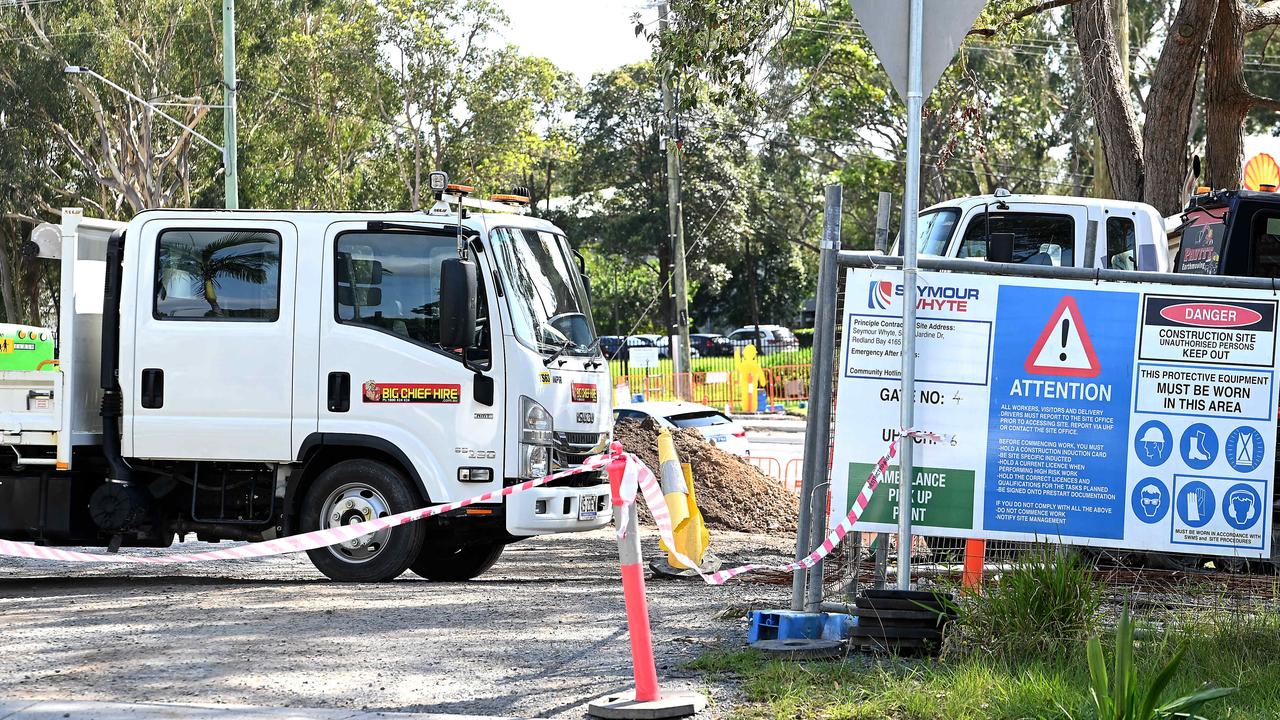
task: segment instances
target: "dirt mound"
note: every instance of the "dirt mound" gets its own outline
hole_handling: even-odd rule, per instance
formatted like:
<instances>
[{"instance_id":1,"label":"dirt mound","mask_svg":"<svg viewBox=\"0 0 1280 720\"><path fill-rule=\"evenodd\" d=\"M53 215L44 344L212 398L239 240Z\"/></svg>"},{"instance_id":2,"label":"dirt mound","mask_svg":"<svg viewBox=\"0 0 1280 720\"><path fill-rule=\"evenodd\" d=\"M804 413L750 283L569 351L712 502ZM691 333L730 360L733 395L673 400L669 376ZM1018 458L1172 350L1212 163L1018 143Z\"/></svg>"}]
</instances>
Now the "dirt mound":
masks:
<instances>
[{"instance_id":1,"label":"dirt mound","mask_svg":"<svg viewBox=\"0 0 1280 720\"><path fill-rule=\"evenodd\" d=\"M744 532L795 531L798 517L798 499L776 480L765 475L749 462L715 447L694 429L679 429L672 432L677 454L682 462L691 463L698 504L709 528ZM658 425L653 419L638 421L624 421L617 424L613 436L628 451L639 457L656 475L659 471L659 460L657 447ZM652 518L641 501L638 507L642 522L652 525Z\"/></svg>"}]
</instances>

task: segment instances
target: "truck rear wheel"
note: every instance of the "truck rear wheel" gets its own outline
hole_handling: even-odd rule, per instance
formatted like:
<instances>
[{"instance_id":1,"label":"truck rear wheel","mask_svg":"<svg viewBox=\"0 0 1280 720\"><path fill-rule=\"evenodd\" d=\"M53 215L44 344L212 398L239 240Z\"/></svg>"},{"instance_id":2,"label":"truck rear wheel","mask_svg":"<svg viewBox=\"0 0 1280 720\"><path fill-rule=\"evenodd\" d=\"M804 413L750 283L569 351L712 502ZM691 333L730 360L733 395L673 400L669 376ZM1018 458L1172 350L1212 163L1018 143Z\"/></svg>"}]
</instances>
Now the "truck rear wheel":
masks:
<instances>
[{"instance_id":1,"label":"truck rear wheel","mask_svg":"<svg viewBox=\"0 0 1280 720\"><path fill-rule=\"evenodd\" d=\"M301 523L303 532L353 524L410 510L421 505L418 493L402 473L383 463L371 460L358 459L339 462L320 473L307 491L303 502ZM309 550L308 554L315 567L332 580L343 582L382 582L391 580L402 574L420 553L426 531L420 521L373 533L338 545Z\"/></svg>"},{"instance_id":2,"label":"truck rear wheel","mask_svg":"<svg viewBox=\"0 0 1280 720\"><path fill-rule=\"evenodd\" d=\"M487 571L495 564L503 552L505 544L487 542L471 544L458 548L424 546L411 566L412 571L422 577L434 581L465 581L473 579Z\"/></svg>"}]
</instances>

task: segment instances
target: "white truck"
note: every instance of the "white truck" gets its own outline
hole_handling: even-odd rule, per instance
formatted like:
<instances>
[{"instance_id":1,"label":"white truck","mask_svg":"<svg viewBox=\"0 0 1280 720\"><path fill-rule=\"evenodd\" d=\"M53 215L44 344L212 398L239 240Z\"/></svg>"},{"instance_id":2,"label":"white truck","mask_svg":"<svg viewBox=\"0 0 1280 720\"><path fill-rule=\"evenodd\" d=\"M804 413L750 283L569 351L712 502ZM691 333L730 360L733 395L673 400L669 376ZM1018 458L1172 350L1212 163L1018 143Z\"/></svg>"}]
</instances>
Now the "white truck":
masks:
<instances>
[{"instance_id":1,"label":"white truck","mask_svg":"<svg viewBox=\"0 0 1280 720\"><path fill-rule=\"evenodd\" d=\"M1162 272L1171 272L1164 220L1154 208L1142 203L1094 198L1013 194L1000 188L993 194L952 199L921 211L917 228L917 247L919 254L955 258L998 259L1017 263Z\"/></svg>"},{"instance_id":2,"label":"white truck","mask_svg":"<svg viewBox=\"0 0 1280 720\"><path fill-rule=\"evenodd\" d=\"M83 218L77 209L65 210L61 226L42 226L32 236L42 256L62 259L57 364L41 371L0 373L0 537L52 545L165 547L191 533L201 540L262 540L356 522L471 496L575 466L607 448L612 422L608 368L598 349L583 264L559 229L508 204L473 200L439 174L431 179L438 200L427 213L158 210L142 212L125 225ZM508 543L539 534L595 529L609 522L607 478L599 471L583 471L543 487L308 553L317 569L336 581L387 581L409 569L430 580L468 580L490 568Z\"/></svg>"}]
</instances>

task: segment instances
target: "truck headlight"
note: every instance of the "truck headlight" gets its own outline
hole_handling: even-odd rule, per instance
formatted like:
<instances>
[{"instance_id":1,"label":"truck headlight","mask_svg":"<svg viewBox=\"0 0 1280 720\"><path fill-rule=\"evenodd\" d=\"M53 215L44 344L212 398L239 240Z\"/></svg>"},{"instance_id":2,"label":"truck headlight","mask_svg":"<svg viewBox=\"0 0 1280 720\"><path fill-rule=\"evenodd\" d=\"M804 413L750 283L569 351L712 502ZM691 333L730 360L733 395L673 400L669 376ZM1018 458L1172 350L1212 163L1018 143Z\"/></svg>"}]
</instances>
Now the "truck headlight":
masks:
<instances>
[{"instance_id":1,"label":"truck headlight","mask_svg":"<svg viewBox=\"0 0 1280 720\"><path fill-rule=\"evenodd\" d=\"M535 479L544 477L551 472L551 448L553 441L553 418L545 408L529 397L521 396L520 473L524 479Z\"/></svg>"},{"instance_id":2,"label":"truck headlight","mask_svg":"<svg viewBox=\"0 0 1280 720\"><path fill-rule=\"evenodd\" d=\"M521 433L521 443L551 446L553 439L553 419L549 412L542 406L530 398L521 396L521 416L522 420Z\"/></svg>"},{"instance_id":3,"label":"truck headlight","mask_svg":"<svg viewBox=\"0 0 1280 720\"><path fill-rule=\"evenodd\" d=\"M520 474L525 479L538 479L550 474L550 448L546 446L521 444L521 463Z\"/></svg>"}]
</instances>

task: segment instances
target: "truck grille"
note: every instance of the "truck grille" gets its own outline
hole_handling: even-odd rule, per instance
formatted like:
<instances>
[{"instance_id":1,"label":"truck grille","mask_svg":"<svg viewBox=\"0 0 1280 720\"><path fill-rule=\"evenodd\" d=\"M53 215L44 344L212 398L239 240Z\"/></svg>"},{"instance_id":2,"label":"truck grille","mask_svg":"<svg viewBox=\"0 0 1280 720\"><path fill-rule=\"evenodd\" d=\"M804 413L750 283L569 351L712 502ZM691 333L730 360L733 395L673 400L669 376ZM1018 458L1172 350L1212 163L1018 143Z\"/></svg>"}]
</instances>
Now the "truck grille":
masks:
<instances>
[{"instance_id":1,"label":"truck grille","mask_svg":"<svg viewBox=\"0 0 1280 720\"><path fill-rule=\"evenodd\" d=\"M553 435L553 448L552 457L554 469L560 469L581 464L590 456L604 452L607 447L609 435L604 433L556 432Z\"/></svg>"}]
</instances>

